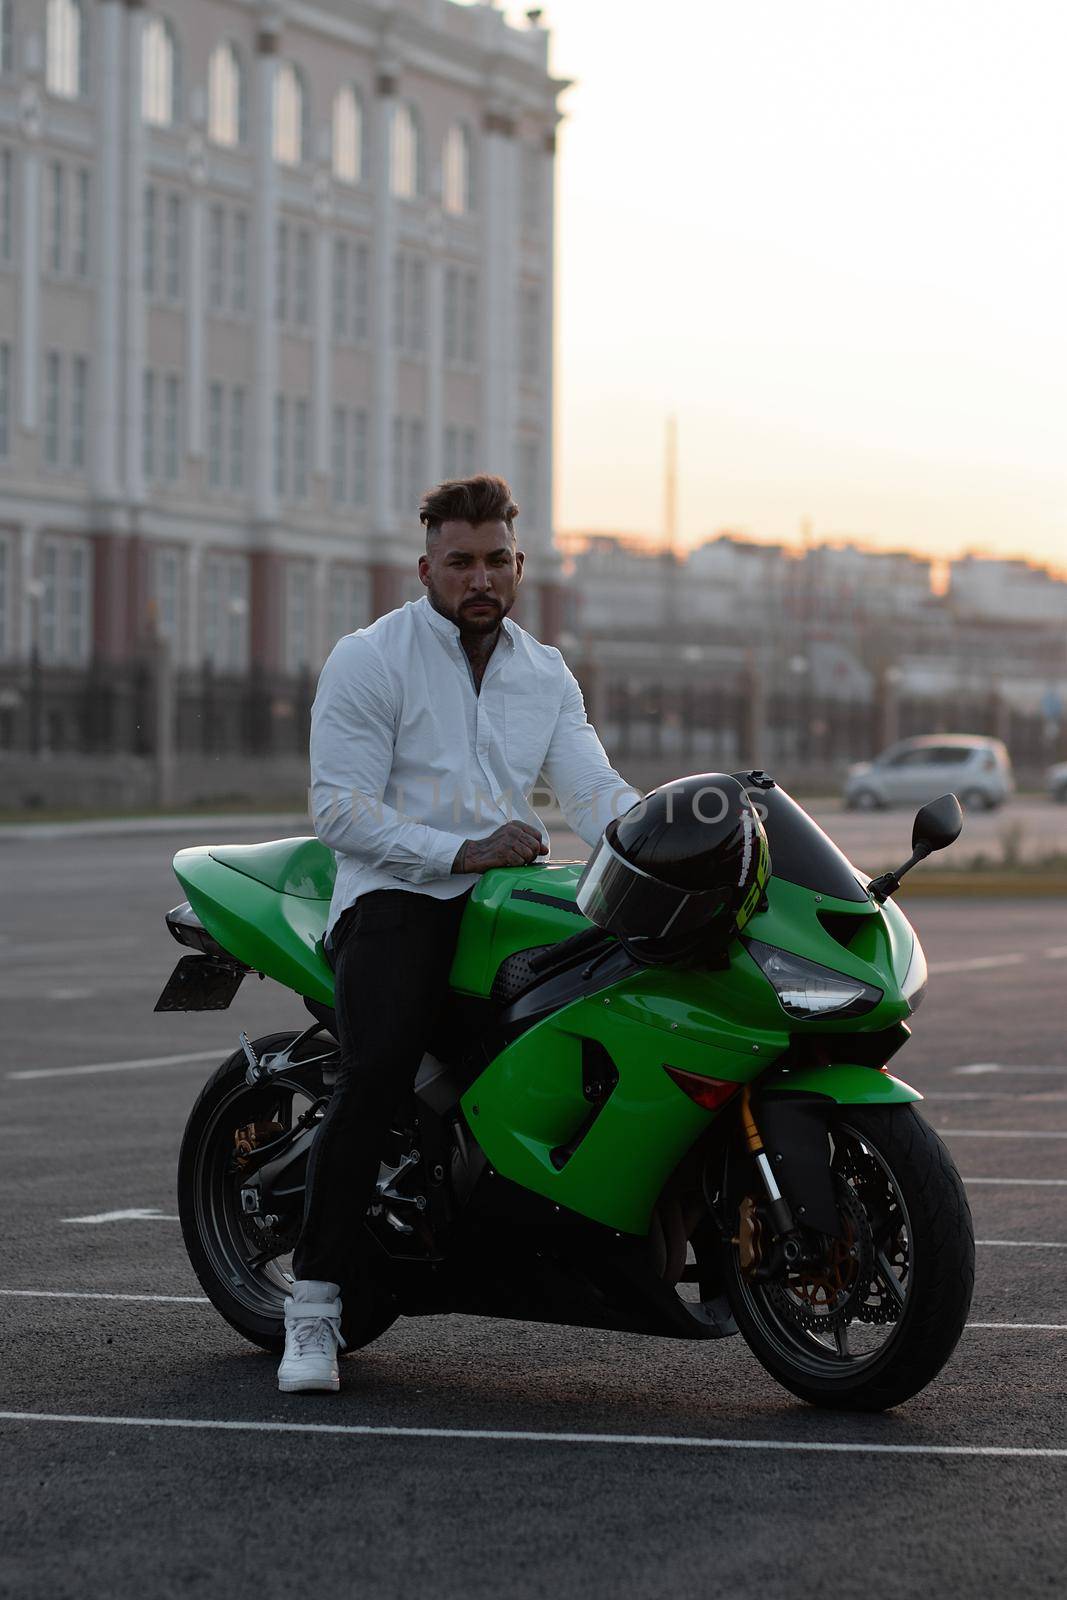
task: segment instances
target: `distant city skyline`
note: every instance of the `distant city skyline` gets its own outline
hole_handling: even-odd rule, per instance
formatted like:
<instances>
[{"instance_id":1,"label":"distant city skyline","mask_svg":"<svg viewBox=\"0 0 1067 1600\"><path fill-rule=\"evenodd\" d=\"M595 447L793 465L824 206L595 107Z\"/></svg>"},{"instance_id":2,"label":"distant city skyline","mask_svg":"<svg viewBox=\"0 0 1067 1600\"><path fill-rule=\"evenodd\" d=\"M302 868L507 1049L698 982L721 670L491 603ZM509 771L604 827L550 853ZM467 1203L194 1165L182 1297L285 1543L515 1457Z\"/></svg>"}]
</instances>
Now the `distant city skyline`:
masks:
<instances>
[{"instance_id":1,"label":"distant city skyline","mask_svg":"<svg viewBox=\"0 0 1067 1600\"><path fill-rule=\"evenodd\" d=\"M1023 9L904 1L887 13L828 0L800 9L775 0L747 8L678 0L652 9L633 0L551 0L544 8L556 74L574 78L559 136L559 351L557 528L655 535L662 529L664 426L669 412L678 415L679 544L692 545L725 528L759 540L799 544L805 518L819 541L850 540L948 558L972 550L1067 565L1067 315L1067 229L1056 166L1067 135L1067 106L1060 91L1059 8L1040 0Z\"/></svg>"}]
</instances>

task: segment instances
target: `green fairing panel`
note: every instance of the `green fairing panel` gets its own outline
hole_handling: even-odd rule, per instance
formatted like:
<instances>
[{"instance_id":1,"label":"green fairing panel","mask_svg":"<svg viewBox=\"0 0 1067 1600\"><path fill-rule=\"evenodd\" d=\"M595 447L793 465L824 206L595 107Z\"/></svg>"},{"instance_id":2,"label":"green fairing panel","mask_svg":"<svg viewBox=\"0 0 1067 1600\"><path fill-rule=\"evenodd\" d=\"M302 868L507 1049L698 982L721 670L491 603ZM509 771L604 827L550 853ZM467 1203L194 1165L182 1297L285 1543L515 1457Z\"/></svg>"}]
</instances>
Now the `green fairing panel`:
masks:
<instances>
[{"instance_id":1,"label":"green fairing panel","mask_svg":"<svg viewBox=\"0 0 1067 1600\"><path fill-rule=\"evenodd\" d=\"M315 836L301 836L251 845L235 845L209 846L209 852L213 859L283 894L330 902L335 882L336 864L334 853Z\"/></svg>"},{"instance_id":2,"label":"green fairing panel","mask_svg":"<svg viewBox=\"0 0 1067 1600\"><path fill-rule=\"evenodd\" d=\"M465 1116L494 1168L508 1178L561 1205L617 1229L637 1234L647 1233L655 1202L672 1172L715 1115L696 1105L666 1074L665 1063L687 1071L742 1082L761 1069L762 1063L738 1051L718 1050L638 1021L619 1004L620 994L616 989L576 1002L527 1030L492 1061L461 1100ZM615 1065L620 1079L589 1131L561 1171L552 1166L551 1150L569 1139L586 1119L590 1108L582 1093L582 1038L602 1043Z\"/></svg>"},{"instance_id":3,"label":"green fairing panel","mask_svg":"<svg viewBox=\"0 0 1067 1600\"><path fill-rule=\"evenodd\" d=\"M495 869L484 874L475 885L465 910L450 976L451 987L473 995L488 995L497 970L507 957L519 951L559 941L592 926L574 905L575 889L582 870L582 863L562 863ZM528 893L546 898L527 898Z\"/></svg>"},{"instance_id":4,"label":"green fairing panel","mask_svg":"<svg viewBox=\"0 0 1067 1600\"><path fill-rule=\"evenodd\" d=\"M923 1100L923 1096L911 1086L885 1071L857 1065L836 1064L829 1066L790 1071L788 1078L776 1076L770 1086L777 1090L822 1095L842 1105L856 1104L869 1105L896 1104Z\"/></svg>"},{"instance_id":5,"label":"green fairing panel","mask_svg":"<svg viewBox=\"0 0 1067 1600\"><path fill-rule=\"evenodd\" d=\"M173 868L194 910L209 933L233 956L299 994L332 1006L333 1000L332 973L321 952L330 898L313 898L293 892L282 892L220 859L221 847L202 846L183 849L174 858ZM297 881L308 882L302 874Z\"/></svg>"}]
</instances>

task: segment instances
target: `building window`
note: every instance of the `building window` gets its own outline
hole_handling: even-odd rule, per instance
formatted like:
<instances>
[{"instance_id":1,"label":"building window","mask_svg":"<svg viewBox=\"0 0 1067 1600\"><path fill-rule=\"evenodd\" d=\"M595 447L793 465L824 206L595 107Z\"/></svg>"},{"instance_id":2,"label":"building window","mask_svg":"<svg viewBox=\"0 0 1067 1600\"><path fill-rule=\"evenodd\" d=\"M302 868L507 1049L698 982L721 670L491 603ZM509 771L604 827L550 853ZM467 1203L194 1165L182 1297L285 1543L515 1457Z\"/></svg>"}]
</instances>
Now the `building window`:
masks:
<instances>
[{"instance_id":1,"label":"building window","mask_svg":"<svg viewBox=\"0 0 1067 1600\"><path fill-rule=\"evenodd\" d=\"M541 376L541 293L537 287L525 286L519 290L519 371L523 378L535 381Z\"/></svg>"},{"instance_id":2,"label":"building window","mask_svg":"<svg viewBox=\"0 0 1067 1600\"><path fill-rule=\"evenodd\" d=\"M463 215L473 210L472 157L472 146L470 130L465 124L453 124L446 133L442 155L442 200L445 211L455 215Z\"/></svg>"},{"instance_id":3,"label":"building window","mask_svg":"<svg viewBox=\"0 0 1067 1600\"><path fill-rule=\"evenodd\" d=\"M180 463L180 385L178 375L168 374L164 381L163 452L163 475L166 480L173 482L179 477Z\"/></svg>"},{"instance_id":4,"label":"building window","mask_svg":"<svg viewBox=\"0 0 1067 1600\"><path fill-rule=\"evenodd\" d=\"M347 338L348 324L348 242L341 238L335 238L333 248L332 317L332 334L337 341Z\"/></svg>"},{"instance_id":5,"label":"building window","mask_svg":"<svg viewBox=\"0 0 1067 1600\"><path fill-rule=\"evenodd\" d=\"M330 626L332 639L336 640L367 625L370 620L369 587L364 574L351 569L335 567L330 572Z\"/></svg>"},{"instance_id":6,"label":"building window","mask_svg":"<svg viewBox=\"0 0 1067 1600\"><path fill-rule=\"evenodd\" d=\"M363 175L363 115L361 101L355 89L349 84L340 89L334 99L332 118L332 163L335 176L342 181L352 184L358 183Z\"/></svg>"},{"instance_id":7,"label":"building window","mask_svg":"<svg viewBox=\"0 0 1067 1600\"><path fill-rule=\"evenodd\" d=\"M362 242L358 242L354 250L352 337L357 343L365 343L369 335L369 305L370 263L368 246Z\"/></svg>"},{"instance_id":8,"label":"building window","mask_svg":"<svg viewBox=\"0 0 1067 1600\"><path fill-rule=\"evenodd\" d=\"M246 671L248 655L248 566L246 557L207 556L203 564L202 599L203 630L202 645L205 659L219 672L238 673Z\"/></svg>"},{"instance_id":9,"label":"building window","mask_svg":"<svg viewBox=\"0 0 1067 1600\"><path fill-rule=\"evenodd\" d=\"M311 286L311 233L306 229L301 228L296 231L295 240L293 311L295 323L300 326L307 326L310 320Z\"/></svg>"},{"instance_id":10,"label":"building window","mask_svg":"<svg viewBox=\"0 0 1067 1600\"><path fill-rule=\"evenodd\" d=\"M11 262L13 255L13 152L7 147L0 151L0 262Z\"/></svg>"},{"instance_id":11,"label":"building window","mask_svg":"<svg viewBox=\"0 0 1067 1600\"><path fill-rule=\"evenodd\" d=\"M47 0L46 23L46 87L51 94L67 98L85 97L88 89L88 73L87 26L83 0Z\"/></svg>"},{"instance_id":12,"label":"building window","mask_svg":"<svg viewBox=\"0 0 1067 1600\"><path fill-rule=\"evenodd\" d=\"M48 268L54 274L62 273L64 262L64 237L65 219L64 196L64 173L61 163L52 161L49 165L49 223Z\"/></svg>"},{"instance_id":13,"label":"building window","mask_svg":"<svg viewBox=\"0 0 1067 1600\"><path fill-rule=\"evenodd\" d=\"M82 168L77 170L75 186L75 203L76 209L72 269L75 276L83 279L88 276L89 268L90 188L90 174L88 169Z\"/></svg>"},{"instance_id":14,"label":"building window","mask_svg":"<svg viewBox=\"0 0 1067 1600\"><path fill-rule=\"evenodd\" d=\"M288 427L287 404L284 396L276 394L274 404L273 449L274 457L274 492L280 498L286 494L287 482L286 464L288 451Z\"/></svg>"},{"instance_id":15,"label":"building window","mask_svg":"<svg viewBox=\"0 0 1067 1600\"><path fill-rule=\"evenodd\" d=\"M395 348L410 356L418 356L425 349L425 261L421 258L398 252L394 266L393 343Z\"/></svg>"},{"instance_id":16,"label":"building window","mask_svg":"<svg viewBox=\"0 0 1067 1600\"><path fill-rule=\"evenodd\" d=\"M279 322L286 322L288 315L289 235L288 223L278 222L276 226L275 251L275 319Z\"/></svg>"},{"instance_id":17,"label":"building window","mask_svg":"<svg viewBox=\"0 0 1067 1600\"><path fill-rule=\"evenodd\" d=\"M463 458L462 475L469 477L474 475L476 471L475 457L477 452L476 437L476 431L472 428L463 429Z\"/></svg>"},{"instance_id":18,"label":"building window","mask_svg":"<svg viewBox=\"0 0 1067 1600\"><path fill-rule=\"evenodd\" d=\"M425 488L424 451L425 428L422 420L413 418L408 422L407 476L406 493L408 506L417 507Z\"/></svg>"},{"instance_id":19,"label":"building window","mask_svg":"<svg viewBox=\"0 0 1067 1600\"><path fill-rule=\"evenodd\" d=\"M520 216L523 230L530 234L539 234L542 228L545 191L544 184L544 157L537 146L525 142L521 147L520 186Z\"/></svg>"},{"instance_id":20,"label":"building window","mask_svg":"<svg viewBox=\"0 0 1067 1600\"><path fill-rule=\"evenodd\" d=\"M446 478L470 477L475 473L476 438L475 429L450 426L445 429L444 440L444 473Z\"/></svg>"},{"instance_id":21,"label":"building window","mask_svg":"<svg viewBox=\"0 0 1067 1600\"><path fill-rule=\"evenodd\" d=\"M343 406L334 406L332 416L332 444L331 457L332 497L335 505L343 505L347 497L347 462L348 458L347 413Z\"/></svg>"},{"instance_id":22,"label":"building window","mask_svg":"<svg viewBox=\"0 0 1067 1600\"><path fill-rule=\"evenodd\" d=\"M306 159L308 111L306 90L300 72L292 63L282 62L276 67L274 79L273 114L273 156L278 163L293 166L298 165Z\"/></svg>"},{"instance_id":23,"label":"building window","mask_svg":"<svg viewBox=\"0 0 1067 1600\"><path fill-rule=\"evenodd\" d=\"M180 195L171 193L167 198L165 255L165 295L168 300L176 301L180 298L181 290L182 218L182 203Z\"/></svg>"},{"instance_id":24,"label":"building window","mask_svg":"<svg viewBox=\"0 0 1067 1600\"><path fill-rule=\"evenodd\" d=\"M9 457L10 447L11 387L11 347L6 341L0 344L0 459L5 460Z\"/></svg>"},{"instance_id":25,"label":"building window","mask_svg":"<svg viewBox=\"0 0 1067 1600\"><path fill-rule=\"evenodd\" d=\"M293 413L293 453L292 492L294 500L302 500L307 497L308 481L308 431L309 409L307 399L298 399L294 402Z\"/></svg>"},{"instance_id":26,"label":"building window","mask_svg":"<svg viewBox=\"0 0 1067 1600\"><path fill-rule=\"evenodd\" d=\"M309 574L306 566L290 563L287 572L286 639L286 658L287 670L295 675L308 667L310 658Z\"/></svg>"},{"instance_id":27,"label":"building window","mask_svg":"<svg viewBox=\"0 0 1067 1600\"><path fill-rule=\"evenodd\" d=\"M244 76L240 58L235 46L230 41L222 41L214 49L209 59L208 74L208 137L218 145L233 147L246 141L246 117Z\"/></svg>"},{"instance_id":28,"label":"building window","mask_svg":"<svg viewBox=\"0 0 1067 1600\"><path fill-rule=\"evenodd\" d=\"M539 501L539 481L540 455L539 443L536 439L524 438L519 440L519 488L520 506L526 528L535 527L539 524L541 512Z\"/></svg>"},{"instance_id":29,"label":"building window","mask_svg":"<svg viewBox=\"0 0 1067 1600\"><path fill-rule=\"evenodd\" d=\"M478 335L477 323L478 315L478 279L475 273L465 273L463 284L462 360L466 366L473 367L477 361Z\"/></svg>"},{"instance_id":30,"label":"building window","mask_svg":"<svg viewBox=\"0 0 1067 1600\"><path fill-rule=\"evenodd\" d=\"M364 506L367 501L368 413L363 409L356 409L353 414L353 439L351 495L353 503Z\"/></svg>"},{"instance_id":31,"label":"building window","mask_svg":"<svg viewBox=\"0 0 1067 1600\"><path fill-rule=\"evenodd\" d=\"M221 488L223 483L223 384L213 381L209 386L208 405L208 485L212 488Z\"/></svg>"},{"instance_id":32,"label":"building window","mask_svg":"<svg viewBox=\"0 0 1067 1600\"><path fill-rule=\"evenodd\" d=\"M245 478L245 389L239 385L231 390L230 405L230 489L236 492L243 490Z\"/></svg>"},{"instance_id":33,"label":"building window","mask_svg":"<svg viewBox=\"0 0 1067 1600\"><path fill-rule=\"evenodd\" d=\"M155 373L150 369L145 369L143 374L142 393L142 474L145 482L151 482L155 476L156 464L155 441L155 420L156 396Z\"/></svg>"},{"instance_id":34,"label":"building window","mask_svg":"<svg viewBox=\"0 0 1067 1600\"><path fill-rule=\"evenodd\" d=\"M421 124L415 108L408 102L400 102L393 107L391 130L390 165L392 192L399 198L412 200L422 195L424 188L424 160Z\"/></svg>"},{"instance_id":35,"label":"building window","mask_svg":"<svg viewBox=\"0 0 1067 1600\"><path fill-rule=\"evenodd\" d=\"M0 73L6 73L12 70L14 64L13 53L12 18L13 0L0 0Z\"/></svg>"},{"instance_id":36,"label":"building window","mask_svg":"<svg viewBox=\"0 0 1067 1600\"><path fill-rule=\"evenodd\" d=\"M83 469L86 463L86 429L88 398L88 362L84 356L77 355L72 360L72 375L70 425L70 465L76 469Z\"/></svg>"},{"instance_id":37,"label":"building window","mask_svg":"<svg viewBox=\"0 0 1067 1600\"><path fill-rule=\"evenodd\" d=\"M146 295L154 296L156 289L156 223L157 195L154 187L148 185L144 194L143 223L143 290Z\"/></svg>"},{"instance_id":38,"label":"building window","mask_svg":"<svg viewBox=\"0 0 1067 1600\"><path fill-rule=\"evenodd\" d=\"M391 501L393 510L399 512L404 508L404 418L395 415L392 420L391 481Z\"/></svg>"},{"instance_id":39,"label":"building window","mask_svg":"<svg viewBox=\"0 0 1067 1600\"><path fill-rule=\"evenodd\" d=\"M49 352L46 357L45 374L43 451L45 464L49 466L58 466L60 461L60 402L61 368L60 355L56 352Z\"/></svg>"},{"instance_id":40,"label":"building window","mask_svg":"<svg viewBox=\"0 0 1067 1600\"><path fill-rule=\"evenodd\" d=\"M232 266L231 307L234 312L240 314L246 310L248 301L248 217L245 211L234 211L232 218Z\"/></svg>"},{"instance_id":41,"label":"building window","mask_svg":"<svg viewBox=\"0 0 1067 1600\"><path fill-rule=\"evenodd\" d=\"M59 663L84 664L88 654L89 622L88 550L83 542L71 539L45 539L41 549L41 575L43 587L40 603L38 642L42 660L49 664Z\"/></svg>"},{"instance_id":42,"label":"building window","mask_svg":"<svg viewBox=\"0 0 1067 1600\"><path fill-rule=\"evenodd\" d=\"M149 16L143 22L142 32L142 114L144 121L154 126L167 127L174 125L178 109L178 49L173 29L169 21L158 16Z\"/></svg>"},{"instance_id":43,"label":"building window","mask_svg":"<svg viewBox=\"0 0 1067 1600\"><path fill-rule=\"evenodd\" d=\"M225 212L221 205L214 204L208 210L208 231L207 294L209 309L216 311L225 310Z\"/></svg>"},{"instance_id":44,"label":"building window","mask_svg":"<svg viewBox=\"0 0 1067 1600\"><path fill-rule=\"evenodd\" d=\"M11 653L11 626L10 619L12 584L11 580L13 548L13 540L6 534L0 532L0 661L8 658Z\"/></svg>"},{"instance_id":45,"label":"building window","mask_svg":"<svg viewBox=\"0 0 1067 1600\"><path fill-rule=\"evenodd\" d=\"M156 605L156 622L159 635L174 644L178 642L179 628L180 572L178 551L168 548L155 551L153 588Z\"/></svg>"}]
</instances>

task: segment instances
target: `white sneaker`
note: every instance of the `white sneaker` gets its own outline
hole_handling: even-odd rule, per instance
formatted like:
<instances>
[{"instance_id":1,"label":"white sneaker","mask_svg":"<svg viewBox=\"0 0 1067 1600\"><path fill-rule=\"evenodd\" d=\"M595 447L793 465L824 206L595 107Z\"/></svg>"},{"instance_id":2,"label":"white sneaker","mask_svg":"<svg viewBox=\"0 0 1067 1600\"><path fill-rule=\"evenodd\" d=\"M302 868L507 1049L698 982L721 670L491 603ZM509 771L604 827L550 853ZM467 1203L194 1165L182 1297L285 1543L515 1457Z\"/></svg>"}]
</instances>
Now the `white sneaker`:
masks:
<instances>
[{"instance_id":1,"label":"white sneaker","mask_svg":"<svg viewBox=\"0 0 1067 1600\"><path fill-rule=\"evenodd\" d=\"M336 1347L346 1345L340 1333L341 1304L338 1284L313 1280L295 1280L285 1303L286 1344L278 1375L278 1387L281 1392L336 1391L340 1388Z\"/></svg>"}]
</instances>

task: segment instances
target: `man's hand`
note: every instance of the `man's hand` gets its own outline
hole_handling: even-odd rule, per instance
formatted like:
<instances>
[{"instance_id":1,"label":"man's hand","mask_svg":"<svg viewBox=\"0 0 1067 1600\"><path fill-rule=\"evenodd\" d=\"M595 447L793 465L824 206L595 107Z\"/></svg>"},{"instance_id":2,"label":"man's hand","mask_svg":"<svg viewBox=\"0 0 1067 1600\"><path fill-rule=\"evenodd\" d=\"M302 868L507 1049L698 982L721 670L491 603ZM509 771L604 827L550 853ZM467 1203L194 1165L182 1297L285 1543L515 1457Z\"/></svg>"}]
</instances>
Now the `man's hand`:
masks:
<instances>
[{"instance_id":1,"label":"man's hand","mask_svg":"<svg viewBox=\"0 0 1067 1600\"><path fill-rule=\"evenodd\" d=\"M512 821L504 824L488 837L480 840L466 840L457 853L452 866L452 874L481 873L496 867L529 864L539 855L548 853L548 846L534 827L519 821Z\"/></svg>"}]
</instances>

